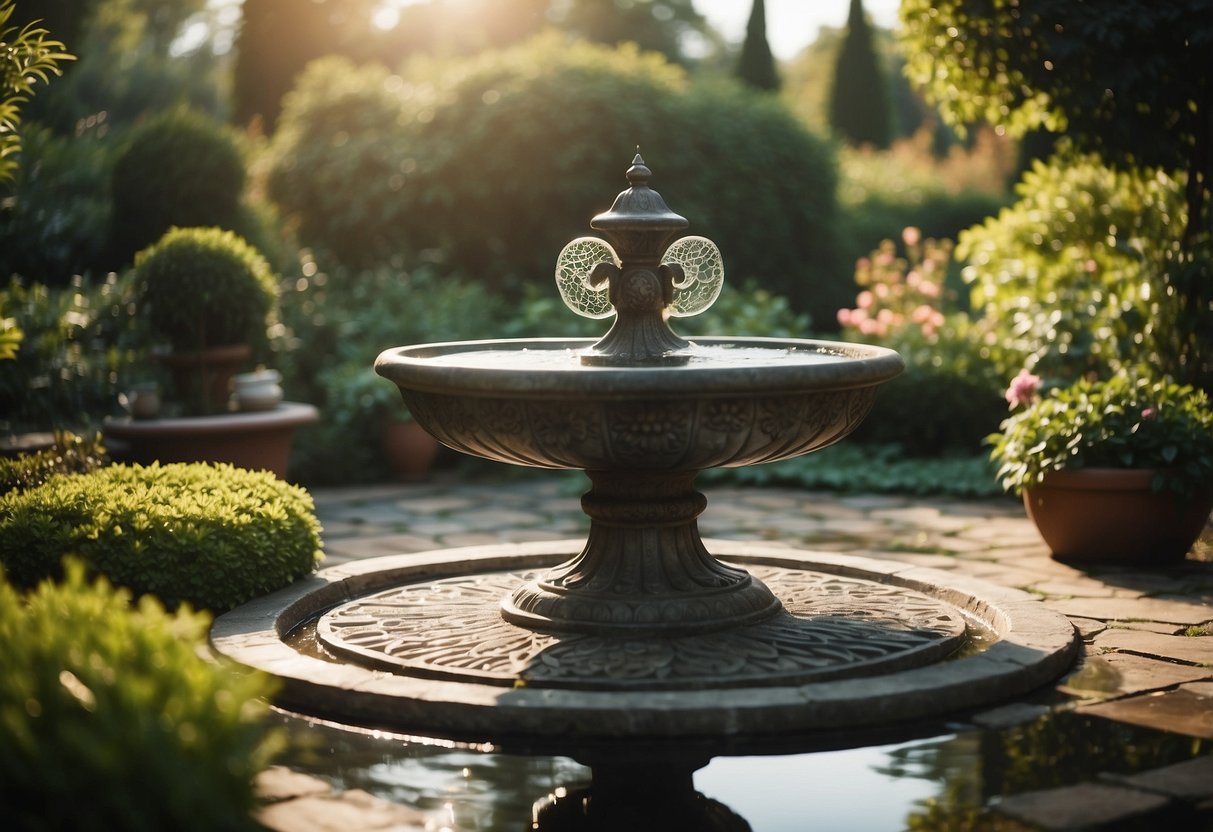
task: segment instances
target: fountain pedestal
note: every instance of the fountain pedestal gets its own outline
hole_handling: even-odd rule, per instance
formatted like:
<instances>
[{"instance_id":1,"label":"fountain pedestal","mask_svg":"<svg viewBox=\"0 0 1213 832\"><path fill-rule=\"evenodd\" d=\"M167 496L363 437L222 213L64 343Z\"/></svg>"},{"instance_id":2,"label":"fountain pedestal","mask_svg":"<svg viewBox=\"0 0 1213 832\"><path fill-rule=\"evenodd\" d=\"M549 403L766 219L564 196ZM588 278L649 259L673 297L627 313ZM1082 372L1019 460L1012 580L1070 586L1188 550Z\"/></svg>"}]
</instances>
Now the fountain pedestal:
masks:
<instances>
[{"instance_id":1,"label":"fountain pedestal","mask_svg":"<svg viewBox=\"0 0 1213 832\"><path fill-rule=\"evenodd\" d=\"M592 521L586 545L576 557L514 590L501 604L507 622L545 632L588 632L627 635L682 635L730 629L766 620L783 609L779 601L764 584L744 570L725 565L710 554L699 535L696 520L707 505L706 498L692 487L697 472L589 471L593 489L582 498L582 508Z\"/></svg>"}]
</instances>

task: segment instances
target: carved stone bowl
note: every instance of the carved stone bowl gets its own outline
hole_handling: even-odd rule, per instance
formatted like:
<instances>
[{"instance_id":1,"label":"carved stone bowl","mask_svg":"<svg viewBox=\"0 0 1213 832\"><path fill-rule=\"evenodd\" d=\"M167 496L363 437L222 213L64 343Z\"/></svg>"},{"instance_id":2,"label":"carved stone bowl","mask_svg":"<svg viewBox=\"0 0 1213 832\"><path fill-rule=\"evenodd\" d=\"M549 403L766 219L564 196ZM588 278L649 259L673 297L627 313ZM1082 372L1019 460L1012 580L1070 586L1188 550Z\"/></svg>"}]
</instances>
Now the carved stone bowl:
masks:
<instances>
[{"instance_id":1,"label":"carved stone bowl","mask_svg":"<svg viewBox=\"0 0 1213 832\"><path fill-rule=\"evenodd\" d=\"M523 466L596 470L695 471L768 462L800 455L837 441L856 427L871 409L877 386L902 372L903 360L892 350L867 345L795 339L705 338L694 341L705 356L679 367L586 367L577 356L594 341L549 339L464 342L403 347L384 351L375 363L377 372L397 385L414 418L445 445L468 454Z\"/></svg>"}]
</instances>

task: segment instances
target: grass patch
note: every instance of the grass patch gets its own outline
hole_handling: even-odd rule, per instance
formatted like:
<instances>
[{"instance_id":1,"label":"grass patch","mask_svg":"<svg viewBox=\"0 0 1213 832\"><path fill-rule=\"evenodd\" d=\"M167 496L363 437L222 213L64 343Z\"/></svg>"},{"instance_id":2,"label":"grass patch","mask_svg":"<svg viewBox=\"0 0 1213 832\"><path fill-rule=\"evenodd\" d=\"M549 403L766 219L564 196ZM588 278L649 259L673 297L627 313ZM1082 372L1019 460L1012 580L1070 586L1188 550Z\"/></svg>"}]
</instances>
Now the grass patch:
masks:
<instances>
[{"instance_id":1,"label":"grass patch","mask_svg":"<svg viewBox=\"0 0 1213 832\"><path fill-rule=\"evenodd\" d=\"M840 443L807 455L779 462L734 469L715 469L703 473L703 483L728 483L764 486L790 486L847 493L898 493L920 495L939 495L966 498L987 498L1002 495L993 467L986 455L921 458L905 457L897 445L862 445L855 443Z\"/></svg>"}]
</instances>

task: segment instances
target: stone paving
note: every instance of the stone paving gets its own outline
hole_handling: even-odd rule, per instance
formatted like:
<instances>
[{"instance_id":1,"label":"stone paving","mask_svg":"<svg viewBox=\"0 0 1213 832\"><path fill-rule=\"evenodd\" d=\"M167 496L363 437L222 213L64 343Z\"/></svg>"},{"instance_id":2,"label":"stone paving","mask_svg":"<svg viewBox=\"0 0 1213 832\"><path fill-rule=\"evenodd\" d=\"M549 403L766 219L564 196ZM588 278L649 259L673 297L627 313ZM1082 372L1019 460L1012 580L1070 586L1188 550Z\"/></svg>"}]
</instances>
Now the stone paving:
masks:
<instances>
[{"instance_id":1,"label":"stone paving","mask_svg":"<svg viewBox=\"0 0 1213 832\"><path fill-rule=\"evenodd\" d=\"M1052 559L1020 505L1009 499L973 501L880 495L846 495L771 488L759 489L701 485L709 504L699 524L705 538L755 540L897 561L946 570L1033 592L1072 621L1084 641L1083 654L1071 673L1028 703L1013 703L973 717L978 725L997 726L1033 719L1045 710L1067 710L1213 741L1213 526L1184 562L1164 569L1068 565ZM589 526L578 503L589 482L580 474L525 472L498 479L465 481L449 474L432 482L312 491L325 534L326 567L356 559L458 546L571 538L584 535ZM1112 829L1176 817L1196 818L1213 829L1213 755L1183 765L1127 777L1111 777L1092 771L1089 783L1011 797L991 808L1032 828L1051 830ZM297 784L301 794L268 802L261 821L273 829L418 828L401 812L364 794L335 795ZM324 823L326 805L334 823ZM271 774L265 788L276 788Z\"/></svg>"}]
</instances>

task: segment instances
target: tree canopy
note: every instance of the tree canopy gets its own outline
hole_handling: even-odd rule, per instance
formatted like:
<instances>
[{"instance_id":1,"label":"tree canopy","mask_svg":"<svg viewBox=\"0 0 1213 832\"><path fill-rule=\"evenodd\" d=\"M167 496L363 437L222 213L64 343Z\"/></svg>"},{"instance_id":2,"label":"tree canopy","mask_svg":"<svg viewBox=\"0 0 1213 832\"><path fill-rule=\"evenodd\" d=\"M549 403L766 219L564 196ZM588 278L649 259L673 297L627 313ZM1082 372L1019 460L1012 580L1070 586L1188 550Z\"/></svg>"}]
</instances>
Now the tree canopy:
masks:
<instances>
[{"instance_id":1,"label":"tree canopy","mask_svg":"<svg viewBox=\"0 0 1213 832\"><path fill-rule=\"evenodd\" d=\"M1079 151L1098 153L1106 163L1119 168L1160 168L1188 173L1189 237L1208 225L1205 213L1213 178L1213 73L1209 72L1213 43L1213 17L1208 0L1119 0L1115 4L1069 0L904 0L900 9L908 73L950 122L958 127L982 119L1019 136L1038 126L1064 134Z\"/></svg>"}]
</instances>

